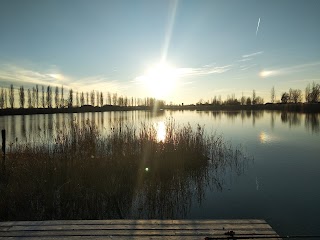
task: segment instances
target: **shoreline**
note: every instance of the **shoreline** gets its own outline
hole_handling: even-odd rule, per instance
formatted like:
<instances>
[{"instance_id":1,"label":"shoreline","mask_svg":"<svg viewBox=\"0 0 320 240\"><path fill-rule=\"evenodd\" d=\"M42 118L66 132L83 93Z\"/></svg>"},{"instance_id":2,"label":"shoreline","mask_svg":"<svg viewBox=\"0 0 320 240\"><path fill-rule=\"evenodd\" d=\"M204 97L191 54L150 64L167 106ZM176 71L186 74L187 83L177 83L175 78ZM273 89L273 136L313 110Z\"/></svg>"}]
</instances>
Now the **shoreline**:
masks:
<instances>
[{"instance_id":1,"label":"shoreline","mask_svg":"<svg viewBox=\"0 0 320 240\"><path fill-rule=\"evenodd\" d=\"M100 107L96 107L88 105L80 107L60 108L14 108L0 109L0 116L19 115L51 114L62 113L74 113L97 112L122 111L140 111L138 110L146 111L179 110L214 111L251 111L270 110L291 112L310 113L320 113L320 103L309 103L287 104L270 104L253 105L192 105L170 106L163 106L162 108L158 108L151 106L119 106L107 105Z\"/></svg>"}]
</instances>

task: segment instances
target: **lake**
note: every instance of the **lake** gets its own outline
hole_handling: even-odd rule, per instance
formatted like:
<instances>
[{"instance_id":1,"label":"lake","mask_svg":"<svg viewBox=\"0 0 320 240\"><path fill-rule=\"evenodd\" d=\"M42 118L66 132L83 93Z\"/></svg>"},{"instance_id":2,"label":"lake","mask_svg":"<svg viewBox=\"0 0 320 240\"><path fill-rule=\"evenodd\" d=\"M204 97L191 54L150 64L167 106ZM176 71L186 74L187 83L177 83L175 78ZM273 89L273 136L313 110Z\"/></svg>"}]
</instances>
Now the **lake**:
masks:
<instances>
[{"instance_id":1,"label":"lake","mask_svg":"<svg viewBox=\"0 0 320 240\"><path fill-rule=\"evenodd\" d=\"M204 219L208 218L212 219L227 218L225 219L254 218L265 219L278 233L287 235L300 234L320 234L320 227L318 217L320 213L320 193L319 189L320 175L320 114L307 114L264 111L214 112L194 111L161 111L154 113L147 111L130 111L126 112L115 112L43 115L13 116L0 116L0 129L6 129L8 142L13 146L18 142L39 142L43 141L54 142L56 129L68 128L72 124L77 123L81 125L87 118L96 123L101 131L107 134L114 125L138 125L142 122L147 122L155 125L159 132L159 138L167 120L172 119L179 125L190 123L194 129L197 123L205 127L205 132L222 134L225 140L229 141L235 147L240 146L243 152L250 156L241 173L226 171L221 174L221 185L217 188L206 187L201 202L195 199L191 202L187 212L175 214L177 218ZM143 214L138 216L143 218Z\"/></svg>"}]
</instances>

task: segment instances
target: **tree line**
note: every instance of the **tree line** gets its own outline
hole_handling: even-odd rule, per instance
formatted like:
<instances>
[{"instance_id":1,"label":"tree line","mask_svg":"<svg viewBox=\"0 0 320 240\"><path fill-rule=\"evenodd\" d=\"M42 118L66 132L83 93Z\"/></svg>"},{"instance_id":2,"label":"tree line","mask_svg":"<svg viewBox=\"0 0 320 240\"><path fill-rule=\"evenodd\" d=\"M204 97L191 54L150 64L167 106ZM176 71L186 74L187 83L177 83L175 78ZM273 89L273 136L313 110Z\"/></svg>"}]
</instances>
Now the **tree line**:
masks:
<instances>
[{"instance_id":1,"label":"tree line","mask_svg":"<svg viewBox=\"0 0 320 240\"><path fill-rule=\"evenodd\" d=\"M221 96L215 96L209 100L205 101L201 98L197 103L197 105L251 105L264 104L264 99L261 97L256 95L256 91L254 89L251 96L243 96L239 99L235 98L235 94L228 95L226 100L222 101ZM303 94L302 90L298 89L294 89L290 88L289 91L281 93L279 101L278 99L277 101L275 87L271 87L270 103L285 103L283 104L292 103L303 103ZM309 83L305 89L305 95L304 95L306 103L318 103L320 100L320 84L313 83L311 84Z\"/></svg>"},{"instance_id":2,"label":"tree line","mask_svg":"<svg viewBox=\"0 0 320 240\"><path fill-rule=\"evenodd\" d=\"M217 95L210 99L212 100L203 101L203 99L200 99L198 103L197 101L197 105L251 105L264 104L264 99L261 97L256 95L256 91L254 89L252 92L252 96L243 96L239 99L238 100L235 96L235 94L228 95L226 99L226 100L223 101L220 94L217 98Z\"/></svg>"},{"instance_id":3,"label":"tree line","mask_svg":"<svg viewBox=\"0 0 320 240\"><path fill-rule=\"evenodd\" d=\"M156 105L161 107L165 105L164 101L149 97L145 98L137 98L124 96L109 92L105 93L93 90L86 92L75 92L70 88L67 92L62 85L59 89L59 87L43 86L35 85L34 87L26 89L22 85L18 88L14 88L13 84L11 84L9 89L2 88L0 92L0 109L11 108L15 108L15 102L17 97L17 103L20 108L66 108L88 106L101 107L105 105L112 105L128 107L129 106L152 106Z\"/></svg>"}]
</instances>

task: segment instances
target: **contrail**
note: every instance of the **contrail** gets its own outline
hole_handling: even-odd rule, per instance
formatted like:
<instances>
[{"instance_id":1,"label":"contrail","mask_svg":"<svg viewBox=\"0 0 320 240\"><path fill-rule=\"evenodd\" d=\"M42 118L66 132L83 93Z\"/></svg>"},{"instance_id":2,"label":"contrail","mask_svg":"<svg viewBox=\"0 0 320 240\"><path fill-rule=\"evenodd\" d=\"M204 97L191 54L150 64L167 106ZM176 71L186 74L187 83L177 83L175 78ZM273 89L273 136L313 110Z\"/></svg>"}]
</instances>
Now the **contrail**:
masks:
<instances>
[{"instance_id":1,"label":"contrail","mask_svg":"<svg viewBox=\"0 0 320 240\"><path fill-rule=\"evenodd\" d=\"M260 22L260 18L259 18L256 30L256 36L257 36L259 28Z\"/></svg>"}]
</instances>

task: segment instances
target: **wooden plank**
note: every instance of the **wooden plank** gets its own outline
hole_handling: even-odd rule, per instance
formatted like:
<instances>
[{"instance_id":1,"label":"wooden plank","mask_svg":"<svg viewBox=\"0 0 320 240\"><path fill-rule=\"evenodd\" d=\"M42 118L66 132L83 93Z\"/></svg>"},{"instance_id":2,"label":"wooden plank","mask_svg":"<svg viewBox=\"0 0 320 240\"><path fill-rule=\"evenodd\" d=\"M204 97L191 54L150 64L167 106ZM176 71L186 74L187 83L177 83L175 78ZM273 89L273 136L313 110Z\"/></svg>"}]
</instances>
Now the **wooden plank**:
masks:
<instances>
[{"instance_id":1,"label":"wooden plank","mask_svg":"<svg viewBox=\"0 0 320 240\"><path fill-rule=\"evenodd\" d=\"M201 220L124 220L119 220L62 220L40 221L18 221L4 222L0 222L0 226L26 225L67 225L71 224L83 225L106 224L226 224L230 223L235 224L266 224L265 220L256 219L252 219L230 220L205 220L207 219Z\"/></svg>"},{"instance_id":2,"label":"wooden plank","mask_svg":"<svg viewBox=\"0 0 320 240\"><path fill-rule=\"evenodd\" d=\"M59 236L57 237L41 237L41 239L50 240L74 240L79 239L98 240L106 239L115 240L127 240L128 238L129 237L117 236ZM151 237L147 236L133 236L129 239L140 240L138 239L145 240L160 240L164 239L169 240L182 240L181 236L169 236L164 238L163 236L155 236ZM183 240L204 240L204 237L194 236L183 236ZM22 240L39 240L39 238L37 237L20 237L17 239ZM9 237L3 238L0 237L0 239L5 239L9 240L10 239L14 240L18 238L13 237ZM272 235L270 239L269 237L268 240L279 240L281 239L275 236L273 239ZM263 239L255 238L250 238L250 240L261 240ZM220 240L223 239L228 239L224 236L221 236Z\"/></svg>"},{"instance_id":3,"label":"wooden plank","mask_svg":"<svg viewBox=\"0 0 320 240\"><path fill-rule=\"evenodd\" d=\"M163 225L152 225L148 224L130 225L78 225L74 224L72 225L33 225L29 226L21 225L16 226L6 227L5 231L19 231L42 230L84 230L97 230L120 229L138 229L142 230L155 229L160 229L164 230L173 229L205 229L217 230L222 229L229 230L252 229L260 229L258 230L272 229L269 224L250 225L240 224L242 225L236 224L200 224L180 225L176 224L168 225L169 224ZM4 231L1 227L0 231Z\"/></svg>"},{"instance_id":4,"label":"wooden plank","mask_svg":"<svg viewBox=\"0 0 320 240\"><path fill-rule=\"evenodd\" d=\"M113 229L111 230L79 230L71 231L73 230L63 231L58 230L56 231L15 231L1 232L0 236L34 236L70 236L106 236L110 235L115 236L173 236L177 235L182 236L196 236L225 235L226 231L224 230L186 230L182 229L178 230L133 230L121 230ZM253 230L239 230L234 233L241 235L257 235L255 234L264 235L271 235L275 232L271 230L263 230L259 231Z\"/></svg>"},{"instance_id":5,"label":"wooden plank","mask_svg":"<svg viewBox=\"0 0 320 240\"><path fill-rule=\"evenodd\" d=\"M224 234L230 230L234 231L237 236L258 237L266 236L273 237L277 236L273 229L263 220L255 219L247 220L81 220L43 221L28 221L6 222L0 223L0 239L8 239L25 238L29 240L38 238L53 239L77 239L81 238L92 239L125 239L129 238L134 239L188 239L201 239L207 237L219 237L225 240L228 236Z\"/></svg>"}]
</instances>

